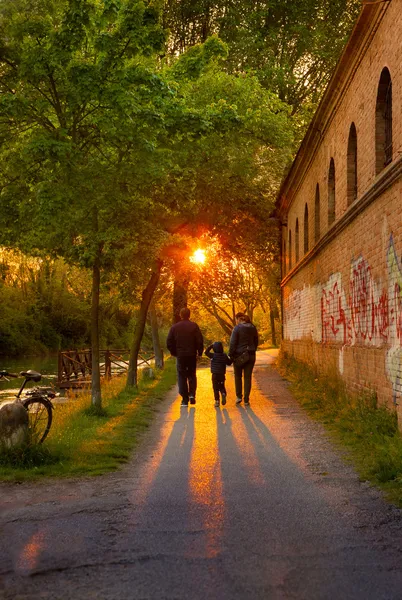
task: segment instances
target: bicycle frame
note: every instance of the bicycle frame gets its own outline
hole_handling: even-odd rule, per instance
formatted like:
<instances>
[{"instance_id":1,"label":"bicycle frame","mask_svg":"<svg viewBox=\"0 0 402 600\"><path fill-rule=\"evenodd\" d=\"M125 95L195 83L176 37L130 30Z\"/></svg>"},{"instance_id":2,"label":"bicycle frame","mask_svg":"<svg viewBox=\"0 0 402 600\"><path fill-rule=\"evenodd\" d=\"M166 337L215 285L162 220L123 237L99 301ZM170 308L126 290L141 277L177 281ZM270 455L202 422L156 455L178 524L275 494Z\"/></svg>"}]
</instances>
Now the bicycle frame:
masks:
<instances>
[{"instance_id":1,"label":"bicycle frame","mask_svg":"<svg viewBox=\"0 0 402 600\"><path fill-rule=\"evenodd\" d=\"M26 385L29 380L28 378L25 378L24 381L21 386L17 394L16 393L16 398L18 398L19 399Z\"/></svg>"}]
</instances>

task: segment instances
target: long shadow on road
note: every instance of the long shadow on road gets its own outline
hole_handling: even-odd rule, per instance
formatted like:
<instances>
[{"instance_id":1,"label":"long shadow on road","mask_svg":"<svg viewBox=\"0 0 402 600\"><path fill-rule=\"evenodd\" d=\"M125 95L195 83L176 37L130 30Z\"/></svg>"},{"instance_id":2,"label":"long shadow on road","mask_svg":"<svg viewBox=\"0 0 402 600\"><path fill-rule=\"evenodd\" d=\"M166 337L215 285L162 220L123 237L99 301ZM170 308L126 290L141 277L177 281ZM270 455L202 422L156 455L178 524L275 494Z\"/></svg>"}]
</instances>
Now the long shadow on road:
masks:
<instances>
[{"instance_id":1,"label":"long shadow on road","mask_svg":"<svg viewBox=\"0 0 402 600\"><path fill-rule=\"evenodd\" d=\"M251 407L235 406L233 379L228 375L228 404L219 410L214 408L209 372L200 370L196 406L181 410L178 397L173 393L153 430L149 443L142 447L143 458L129 465L116 480L119 488L113 489L113 476L109 481L109 495L85 505L87 511L80 521L79 506L51 525L53 533L46 538L46 547L40 558L40 571L7 575L7 598L71 600L77 598L154 600L202 600L213 597L220 600L265 599L399 599L402 582L401 543L389 548L383 539L391 539L392 529L379 542L376 530L362 531L344 512L344 505L329 502L322 489L300 466L288 450L293 400L279 378L264 371L268 390L273 389L280 402L280 409L255 384ZM35 531L36 523L25 515L24 519L9 522L5 533L8 539L25 539ZM64 528L79 532L83 543L70 558L71 547L58 547L56 534ZM297 443L319 443L315 427L309 427L307 418ZM347 495L340 480L333 492ZM286 402L292 407L285 418Z\"/></svg>"}]
</instances>

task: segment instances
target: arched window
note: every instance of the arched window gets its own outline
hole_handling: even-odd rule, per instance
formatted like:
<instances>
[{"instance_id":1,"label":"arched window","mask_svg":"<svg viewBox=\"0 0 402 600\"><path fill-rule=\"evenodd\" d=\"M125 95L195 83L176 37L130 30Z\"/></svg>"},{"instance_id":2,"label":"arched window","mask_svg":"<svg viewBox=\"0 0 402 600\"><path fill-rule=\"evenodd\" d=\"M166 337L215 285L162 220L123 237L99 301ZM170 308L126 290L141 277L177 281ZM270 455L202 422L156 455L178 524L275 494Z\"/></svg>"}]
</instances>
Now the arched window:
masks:
<instances>
[{"instance_id":1,"label":"arched window","mask_svg":"<svg viewBox=\"0 0 402 600\"><path fill-rule=\"evenodd\" d=\"M304 251L305 255L308 252L309 248L309 235L308 210L308 206L306 202L305 206L304 217Z\"/></svg>"},{"instance_id":2,"label":"arched window","mask_svg":"<svg viewBox=\"0 0 402 600\"><path fill-rule=\"evenodd\" d=\"M389 70L385 67L381 74L378 89L376 107L376 132L375 139L376 161L376 174L380 173L382 169L392 161L393 148L392 145L392 82Z\"/></svg>"},{"instance_id":3,"label":"arched window","mask_svg":"<svg viewBox=\"0 0 402 600\"><path fill-rule=\"evenodd\" d=\"M350 128L348 143L347 160L347 203L349 207L356 199L357 197L357 137L356 128L353 122Z\"/></svg>"},{"instance_id":4,"label":"arched window","mask_svg":"<svg viewBox=\"0 0 402 600\"><path fill-rule=\"evenodd\" d=\"M317 243L320 237L320 193L319 186L318 182L316 186L315 201L315 218L314 223L315 227L314 234L315 243Z\"/></svg>"},{"instance_id":5,"label":"arched window","mask_svg":"<svg viewBox=\"0 0 402 600\"><path fill-rule=\"evenodd\" d=\"M299 259L299 222L297 217L296 221L295 236L295 256L296 264L298 263Z\"/></svg>"},{"instance_id":6,"label":"arched window","mask_svg":"<svg viewBox=\"0 0 402 600\"><path fill-rule=\"evenodd\" d=\"M331 226L335 219L335 165L334 160L335 159L331 158L328 177L328 226Z\"/></svg>"},{"instance_id":7,"label":"arched window","mask_svg":"<svg viewBox=\"0 0 402 600\"><path fill-rule=\"evenodd\" d=\"M289 250L289 270L291 270L292 266L292 237L291 230L289 230L288 246Z\"/></svg>"}]
</instances>

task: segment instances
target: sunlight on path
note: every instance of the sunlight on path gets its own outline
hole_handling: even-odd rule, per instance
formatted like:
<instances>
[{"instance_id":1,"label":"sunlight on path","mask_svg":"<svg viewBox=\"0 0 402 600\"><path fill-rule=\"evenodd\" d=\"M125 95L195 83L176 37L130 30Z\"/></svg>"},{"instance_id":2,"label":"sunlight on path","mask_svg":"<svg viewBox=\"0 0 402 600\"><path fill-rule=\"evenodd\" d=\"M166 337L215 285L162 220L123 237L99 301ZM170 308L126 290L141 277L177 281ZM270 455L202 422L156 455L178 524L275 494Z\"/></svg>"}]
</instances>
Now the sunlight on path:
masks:
<instances>
[{"instance_id":1,"label":"sunlight on path","mask_svg":"<svg viewBox=\"0 0 402 600\"><path fill-rule=\"evenodd\" d=\"M16 571L22 574L28 575L31 572L35 570L38 564L41 553L45 545L45 535L44 531L38 531L32 535L23 548L16 563Z\"/></svg>"},{"instance_id":2,"label":"sunlight on path","mask_svg":"<svg viewBox=\"0 0 402 600\"><path fill-rule=\"evenodd\" d=\"M228 369L226 380L228 399L225 407L215 409L210 370L205 368L197 371L198 384L196 405L186 409L180 407L181 399L174 390L170 393L171 403L164 417L159 442L148 461L143 465L140 477L141 489L136 491L131 502L144 508L162 495L167 500L172 497L172 503L179 505L178 511L188 516L188 522L206 534L197 543L188 545L184 554L188 557L204 556L213 557L222 552L225 524L230 518L230 501L226 494L233 486L252 490L256 493L267 485L261 460L261 453L266 453L272 445L268 430L259 425L264 413L270 410L267 402L254 381L250 407L236 406L233 373L232 367ZM272 362L276 351L259 352L258 369Z\"/></svg>"}]
</instances>

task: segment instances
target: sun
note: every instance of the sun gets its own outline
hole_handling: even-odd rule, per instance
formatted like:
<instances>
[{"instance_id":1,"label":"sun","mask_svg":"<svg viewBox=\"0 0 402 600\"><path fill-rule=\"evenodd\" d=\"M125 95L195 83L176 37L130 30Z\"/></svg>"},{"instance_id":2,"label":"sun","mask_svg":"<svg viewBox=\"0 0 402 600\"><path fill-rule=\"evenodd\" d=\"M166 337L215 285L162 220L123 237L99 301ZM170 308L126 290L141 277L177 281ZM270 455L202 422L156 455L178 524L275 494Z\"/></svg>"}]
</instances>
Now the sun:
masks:
<instances>
[{"instance_id":1,"label":"sun","mask_svg":"<svg viewBox=\"0 0 402 600\"><path fill-rule=\"evenodd\" d=\"M196 264L200 264L201 265L205 263L206 259L206 255L204 250L200 248L193 253L194 254L190 257L190 261Z\"/></svg>"}]
</instances>

